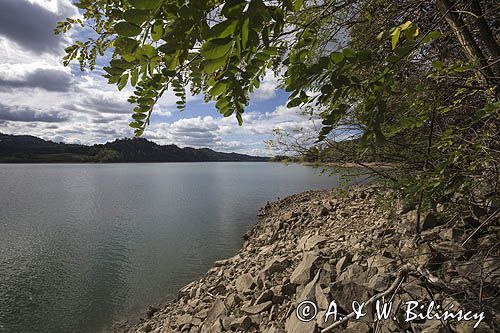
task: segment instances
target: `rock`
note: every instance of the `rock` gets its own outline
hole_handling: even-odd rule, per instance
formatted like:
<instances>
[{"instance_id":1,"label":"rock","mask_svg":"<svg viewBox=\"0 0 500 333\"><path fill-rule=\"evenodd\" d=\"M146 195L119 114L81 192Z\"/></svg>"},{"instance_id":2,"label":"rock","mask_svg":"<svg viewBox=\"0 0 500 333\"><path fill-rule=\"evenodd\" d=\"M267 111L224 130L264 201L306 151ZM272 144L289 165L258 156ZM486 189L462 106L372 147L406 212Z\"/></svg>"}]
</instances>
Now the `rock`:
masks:
<instances>
[{"instance_id":1,"label":"rock","mask_svg":"<svg viewBox=\"0 0 500 333\"><path fill-rule=\"evenodd\" d=\"M334 318L332 315L328 317L327 321L325 323L325 316L327 312L325 311L319 311L317 316L316 318L316 322L317 326L321 329L323 329L333 324L334 322Z\"/></svg>"},{"instance_id":2,"label":"rock","mask_svg":"<svg viewBox=\"0 0 500 333\"><path fill-rule=\"evenodd\" d=\"M263 292L262 292L256 300L255 303L256 304L265 303L263 302L271 301L273 298L274 294L272 290L267 290Z\"/></svg>"},{"instance_id":3,"label":"rock","mask_svg":"<svg viewBox=\"0 0 500 333\"><path fill-rule=\"evenodd\" d=\"M304 250L308 251L321 244L325 243L325 242L329 239L323 236L313 235L307 239L304 245Z\"/></svg>"},{"instance_id":4,"label":"rock","mask_svg":"<svg viewBox=\"0 0 500 333\"><path fill-rule=\"evenodd\" d=\"M341 274L347 266L351 263L352 257L352 255L351 254L347 254L338 260L336 266L336 270L337 276L341 275Z\"/></svg>"},{"instance_id":5,"label":"rock","mask_svg":"<svg viewBox=\"0 0 500 333\"><path fill-rule=\"evenodd\" d=\"M328 208L324 206L319 206L317 210L317 214L315 215L321 216L325 216L329 214L329 210Z\"/></svg>"},{"instance_id":6,"label":"rock","mask_svg":"<svg viewBox=\"0 0 500 333\"><path fill-rule=\"evenodd\" d=\"M346 329L342 332L351 333L367 333L371 332L371 330L369 326L366 323L357 321L349 321L349 322Z\"/></svg>"},{"instance_id":7,"label":"rock","mask_svg":"<svg viewBox=\"0 0 500 333\"><path fill-rule=\"evenodd\" d=\"M304 284L310 281L312 268L313 265L319 258L317 254L309 252L305 252L303 258L301 262L296 268L293 272L290 278L290 281L295 284Z\"/></svg>"},{"instance_id":8,"label":"rock","mask_svg":"<svg viewBox=\"0 0 500 333\"><path fill-rule=\"evenodd\" d=\"M285 213L282 217L283 220L288 221L286 220L291 220L297 217L299 215L295 212L289 212Z\"/></svg>"},{"instance_id":9,"label":"rock","mask_svg":"<svg viewBox=\"0 0 500 333\"><path fill-rule=\"evenodd\" d=\"M147 318L151 318L159 309L153 306L149 306L146 314L147 316Z\"/></svg>"},{"instance_id":10,"label":"rock","mask_svg":"<svg viewBox=\"0 0 500 333\"><path fill-rule=\"evenodd\" d=\"M386 271L388 266L392 263L394 262L394 260L390 258L378 254L376 255L368 258L367 260L368 268L377 268L379 272L382 271Z\"/></svg>"},{"instance_id":11,"label":"rock","mask_svg":"<svg viewBox=\"0 0 500 333\"><path fill-rule=\"evenodd\" d=\"M283 285L281 289L281 293L286 296L293 296L291 295L295 294L297 285L293 283L288 283L284 285Z\"/></svg>"},{"instance_id":12,"label":"rock","mask_svg":"<svg viewBox=\"0 0 500 333\"><path fill-rule=\"evenodd\" d=\"M272 301L268 301L263 303L252 306L250 306L242 308L242 311L248 314L253 315L258 314L262 312L266 311L270 309L272 305Z\"/></svg>"},{"instance_id":13,"label":"rock","mask_svg":"<svg viewBox=\"0 0 500 333\"><path fill-rule=\"evenodd\" d=\"M423 220L423 223L421 229L423 231L434 228L442 223L442 219L434 212L431 212L427 213Z\"/></svg>"},{"instance_id":14,"label":"rock","mask_svg":"<svg viewBox=\"0 0 500 333\"><path fill-rule=\"evenodd\" d=\"M185 325L185 324L189 324L192 322L193 318L190 314L186 313L180 316L176 319L176 325L179 327L181 327Z\"/></svg>"},{"instance_id":15,"label":"rock","mask_svg":"<svg viewBox=\"0 0 500 333\"><path fill-rule=\"evenodd\" d=\"M290 260L286 257L279 257L277 258L273 258L267 262L266 266L264 267L262 271L264 275L268 276L281 272L287 268L290 264Z\"/></svg>"},{"instance_id":16,"label":"rock","mask_svg":"<svg viewBox=\"0 0 500 333\"><path fill-rule=\"evenodd\" d=\"M230 329L235 330L242 330L246 331L252 325L252 321L250 317L248 316L244 316L233 320L230 325Z\"/></svg>"},{"instance_id":17,"label":"rock","mask_svg":"<svg viewBox=\"0 0 500 333\"><path fill-rule=\"evenodd\" d=\"M315 333L316 331L317 326L315 321L314 320L307 322L303 322L299 320L296 316L295 311L293 311L292 315L288 318L285 324L285 329L286 333Z\"/></svg>"},{"instance_id":18,"label":"rock","mask_svg":"<svg viewBox=\"0 0 500 333\"><path fill-rule=\"evenodd\" d=\"M237 291L241 293L245 293L249 291L255 287L255 281L253 277L250 273L246 273L236 279L235 283L235 287Z\"/></svg>"},{"instance_id":19,"label":"rock","mask_svg":"<svg viewBox=\"0 0 500 333\"><path fill-rule=\"evenodd\" d=\"M221 299L217 299L213 304L209 311L208 309L206 318L203 325L204 328L211 326L214 323L222 316L226 314L226 309L224 303Z\"/></svg>"},{"instance_id":20,"label":"rock","mask_svg":"<svg viewBox=\"0 0 500 333\"><path fill-rule=\"evenodd\" d=\"M463 229L453 228L447 228L439 233L440 238L444 240L458 240L462 237L464 233Z\"/></svg>"},{"instance_id":21,"label":"rock","mask_svg":"<svg viewBox=\"0 0 500 333\"><path fill-rule=\"evenodd\" d=\"M377 291L381 291L385 290L389 286L392 281L391 280L391 276L388 274L382 273L374 275L370 280L369 279L368 286L369 288Z\"/></svg>"}]
</instances>

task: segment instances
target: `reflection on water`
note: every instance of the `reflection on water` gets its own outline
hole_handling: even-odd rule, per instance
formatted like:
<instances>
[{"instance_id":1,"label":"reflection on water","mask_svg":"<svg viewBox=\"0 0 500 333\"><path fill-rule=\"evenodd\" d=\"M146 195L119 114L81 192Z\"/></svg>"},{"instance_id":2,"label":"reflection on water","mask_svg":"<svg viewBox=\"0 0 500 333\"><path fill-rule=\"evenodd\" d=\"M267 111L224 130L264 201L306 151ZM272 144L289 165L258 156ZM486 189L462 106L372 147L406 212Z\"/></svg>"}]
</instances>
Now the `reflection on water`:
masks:
<instances>
[{"instance_id":1,"label":"reflection on water","mask_svg":"<svg viewBox=\"0 0 500 333\"><path fill-rule=\"evenodd\" d=\"M135 311L175 293L181 286L203 274L215 260L233 255L241 245L241 235L254 223L257 210L268 201L307 189L332 187L338 184L338 178L322 176L310 168L297 165L286 166L273 163L174 163L170 164L56 165L0 165L0 331L31 332L94 332Z\"/></svg>"}]
</instances>

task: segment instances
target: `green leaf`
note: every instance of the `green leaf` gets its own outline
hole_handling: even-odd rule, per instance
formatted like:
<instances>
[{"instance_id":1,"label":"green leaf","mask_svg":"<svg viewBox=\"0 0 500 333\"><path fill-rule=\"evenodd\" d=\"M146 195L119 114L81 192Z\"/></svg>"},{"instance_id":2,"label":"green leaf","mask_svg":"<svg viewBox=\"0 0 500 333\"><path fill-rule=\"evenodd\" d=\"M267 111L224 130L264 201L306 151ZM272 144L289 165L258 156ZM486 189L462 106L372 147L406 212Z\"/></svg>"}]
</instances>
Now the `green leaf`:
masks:
<instances>
[{"instance_id":1,"label":"green leaf","mask_svg":"<svg viewBox=\"0 0 500 333\"><path fill-rule=\"evenodd\" d=\"M424 38L422 42L425 44L426 44L433 40L440 38L442 35L440 31L432 31Z\"/></svg>"},{"instance_id":2,"label":"green leaf","mask_svg":"<svg viewBox=\"0 0 500 333\"><path fill-rule=\"evenodd\" d=\"M133 128L137 128L139 129L143 127L144 123L141 121L137 121L129 123L129 126Z\"/></svg>"},{"instance_id":3,"label":"green leaf","mask_svg":"<svg viewBox=\"0 0 500 333\"><path fill-rule=\"evenodd\" d=\"M393 32L391 35L392 35L392 47L393 51L395 49L400 37L401 31L400 27L397 27Z\"/></svg>"},{"instance_id":4,"label":"green leaf","mask_svg":"<svg viewBox=\"0 0 500 333\"><path fill-rule=\"evenodd\" d=\"M247 4L248 3L244 0L227 0L229 1L225 1L225 5L222 9L222 13L225 17L230 18L238 18L240 17L243 10Z\"/></svg>"},{"instance_id":5,"label":"green leaf","mask_svg":"<svg viewBox=\"0 0 500 333\"><path fill-rule=\"evenodd\" d=\"M203 65L203 71L208 74L214 73L216 71L223 67L226 63L226 59L225 57L221 57L221 58L206 60Z\"/></svg>"},{"instance_id":6,"label":"green leaf","mask_svg":"<svg viewBox=\"0 0 500 333\"><path fill-rule=\"evenodd\" d=\"M131 72L131 76L130 81L132 86L135 86L137 84L138 80L139 72L139 68L135 67Z\"/></svg>"},{"instance_id":7,"label":"green leaf","mask_svg":"<svg viewBox=\"0 0 500 333\"><path fill-rule=\"evenodd\" d=\"M246 48L249 34L249 27L250 19L247 17L244 21L242 27L242 46L244 49Z\"/></svg>"},{"instance_id":8,"label":"green leaf","mask_svg":"<svg viewBox=\"0 0 500 333\"><path fill-rule=\"evenodd\" d=\"M147 9L153 9L157 8L161 3L162 5L163 0L128 0L129 4L133 6L134 8L146 10Z\"/></svg>"},{"instance_id":9,"label":"green leaf","mask_svg":"<svg viewBox=\"0 0 500 333\"><path fill-rule=\"evenodd\" d=\"M202 47L200 52L202 56L206 59L217 59L225 56L229 51L233 45L233 39L228 37L229 38L216 39L210 40L204 43Z\"/></svg>"},{"instance_id":10,"label":"green leaf","mask_svg":"<svg viewBox=\"0 0 500 333\"><path fill-rule=\"evenodd\" d=\"M241 113L238 112L236 115L236 116L239 126L242 126L243 122L242 116Z\"/></svg>"},{"instance_id":11,"label":"green leaf","mask_svg":"<svg viewBox=\"0 0 500 333\"><path fill-rule=\"evenodd\" d=\"M120 37L115 40L114 43L115 48L117 49L119 53L124 54L129 54L135 51L135 50L139 44L139 42L134 39L125 37Z\"/></svg>"},{"instance_id":12,"label":"green leaf","mask_svg":"<svg viewBox=\"0 0 500 333\"><path fill-rule=\"evenodd\" d=\"M128 22L123 21L114 25L114 30L117 34L121 36L132 37L136 36L140 34L142 30L138 25L132 24Z\"/></svg>"},{"instance_id":13,"label":"green leaf","mask_svg":"<svg viewBox=\"0 0 500 333\"><path fill-rule=\"evenodd\" d=\"M403 31L411 27L414 24L410 21L408 21L404 23L399 26L399 28Z\"/></svg>"},{"instance_id":14,"label":"green leaf","mask_svg":"<svg viewBox=\"0 0 500 333\"><path fill-rule=\"evenodd\" d=\"M303 0L296 0L294 6L294 11L297 12L301 9L303 2Z\"/></svg>"},{"instance_id":15,"label":"green leaf","mask_svg":"<svg viewBox=\"0 0 500 333\"><path fill-rule=\"evenodd\" d=\"M129 75L127 72L126 74L125 74L121 76L119 81L118 82L118 89L121 90L125 87L128 81Z\"/></svg>"},{"instance_id":16,"label":"green leaf","mask_svg":"<svg viewBox=\"0 0 500 333\"><path fill-rule=\"evenodd\" d=\"M236 30L237 27L239 22L238 20L226 20L212 27L210 31L210 36L213 38L224 38L233 35Z\"/></svg>"},{"instance_id":17,"label":"green leaf","mask_svg":"<svg viewBox=\"0 0 500 333\"><path fill-rule=\"evenodd\" d=\"M344 55L340 52L334 52L330 54L331 59L335 62L335 64L341 63L344 58Z\"/></svg>"},{"instance_id":18,"label":"green leaf","mask_svg":"<svg viewBox=\"0 0 500 333\"><path fill-rule=\"evenodd\" d=\"M444 63L442 61L438 60L434 60L432 63L432 67L439 71L440 70L444 67Z\"/></svg>"},{"instance_id":19,"label":"green leaf","mask_svg":"<svg viewBox=\"0 0 500 333\"><path fill-rule=\"evenodd\" d=\"M123 14L123 18L128 22L139 26L143 23L150 18L151 12L148 10L133 9L129 9Z\"/></svg>"},{"instance_id":20,"label":"green leaf","mask_svg":"<svg viewBox=\"0 0 500 333\"><path fill-rule=\"evenodd\" d=\"M153 26L151 30L151 36L154 42L160 40L164 33L163 23L160 21L156 21Z\"/></svg>"},{"instance_id":21,"label":"green leaf","mask_svg":"<svg viewBox=\"0 0 500 333\"><path fill-rule=\"evenodd\" d=\"M212 97L216 97L222 93L227 89L227 83L222 81L219 81L211 88L209 92Z\"/></svg>"}]
</instances>

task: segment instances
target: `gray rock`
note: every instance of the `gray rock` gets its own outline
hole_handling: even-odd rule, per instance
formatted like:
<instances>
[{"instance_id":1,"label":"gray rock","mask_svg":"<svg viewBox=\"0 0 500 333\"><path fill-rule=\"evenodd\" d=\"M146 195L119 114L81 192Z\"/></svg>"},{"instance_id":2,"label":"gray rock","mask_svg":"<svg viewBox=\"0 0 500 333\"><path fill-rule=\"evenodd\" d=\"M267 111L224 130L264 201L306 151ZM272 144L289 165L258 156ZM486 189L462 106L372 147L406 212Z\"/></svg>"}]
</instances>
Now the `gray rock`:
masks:
<instances>
[{"instance_id":1,"label":"gray rock","mask_svg":"<svg viewBox=\"0 0 500 333\"><path fill-rule=\"evenodd\" d=\"M297 285L293 283L288 283L284 285L283 285L281 289L281 293L286 296L292 296L296 291Z\"/></svg>"},{"instance_id":2,"label":"gray rock","mask_svg":"<svg viewBox=\"0 0 500 333\"><path fill-rule=\"evenodd\" d=\"M266 311L270 309L272 305L272 301L268 301L263 303L252 306L244 307L243 306L242 311L248 314L253 315L258 314L262 312Z\"/></svg>"},{"instance_id":3,"label":"gray rock","mask_svg":"<svg viewBox=\"0 0 500 333\"><path fill-rule=\"evenodd\" d=\"M237 278L235 282L235 287L237 291L241 293L245 293L249 291L254 288L256 284L254 279L252 275L250 273L246 273Z\"/></svg>"},{"instance_id":4,"label":"gray rock","mask_svg":"<svg viewBox=\"0 0 500 333\"><path fill-rule=\"evenodd\" d=\"M336 270L337 276L341 275L341 274L348 265L350 265L352 258L351 254L347 254L338 260L336 266Z\"/></svg>"},{"instance_id":5,"label":"gray rock","mask_svg":"<svg viewBox=\"0 0 500 333\"><path fill-rule=\"evenodd\" d=\"M443 220L437 213L433 212L428 212L425 216L423 220L423 223L421 229L423 231L434 228L435 227L441 224Z\"/></svg>"},{"instance_id":6,"label":"gray rock","mask_svg":"<svg viewBox=\"0 0 500 333\"><path fill-rule=\"evenodd\" d=\"M230 329L236 330L240 329L241 330L247 330L252 325L252 321L250 317L248 316L244 316L233 320L230 325Z\"/></svg>"},{"instance_id":7,"label":"gray rock","mask_svg":"<svg viewBox=\"0 0 500 333\"><path fill-rule=\"evenodd\" d=\"M303 322L299 320L296 316L295 311L293 311L292 315L288 318L285 324L285 329L286 333L312 333L316 332L317 326L315 321Z\"/></svg>"},{"instance_id":8,"label":"gray rock","mask_svg":"<svg viewBox=\"0 0 500 333\"><path fill-rule=\"evenodd\" d=\"M313 264L319 259L318 255L310 252L305 252L303 258L301 262L296 268L293 272L290 278L290 281L295 284L304 284L310 281L311 277L312 269Z\"/></svg>"},{"instance_id":9,"label":"gray rock","mask_svg":"<svg viewBox=\"0 0 500 333\"><path fill-rule=\"evenodd\" d=\"M255 304L258 304L273 300L273 298L274 294L272 290L265 290L258 296L255 302Z\"/></svg>"},{"instance_id":10,"label":"gray rock","mask_svg":"<svg viewBox=\"0 0 500 333\"><path fill-rule=\"evenodd\" d=\"M291 264L290 260L286 257L279 257L277 258L273 258L268 261L266 265L263 269L262 271L264 275L268 276L281 272L287 268Z\"/></svg>"}]
</instances>

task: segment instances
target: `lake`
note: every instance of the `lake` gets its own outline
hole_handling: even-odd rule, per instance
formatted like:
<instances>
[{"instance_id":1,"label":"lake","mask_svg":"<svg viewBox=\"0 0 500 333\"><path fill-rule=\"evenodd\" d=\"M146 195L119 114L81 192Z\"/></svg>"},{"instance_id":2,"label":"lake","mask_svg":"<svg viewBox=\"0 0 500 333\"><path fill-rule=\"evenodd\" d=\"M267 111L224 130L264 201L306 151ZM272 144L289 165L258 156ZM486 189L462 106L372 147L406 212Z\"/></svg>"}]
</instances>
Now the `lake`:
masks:
<instances>
[{"instance_id":1,"label":"lake","mask_svg":"<svg viewBox=\"0 0 500 333\"><path fill-rule=\"evenodd\" d=\"M132 313L146 309L148 305L163 301L174 296L179 288L204 274L216 260L233 256L242 245L242 235L255 223L257 211L269 201L305 190L336 187L339 182L338 176L329 177L310 167L275 163L154 163L146 164L0 164L0 332L97 332Z\"/></svg>"}]
</instances>

